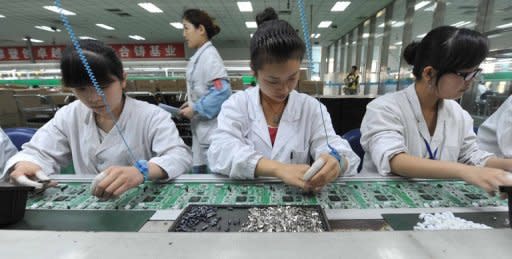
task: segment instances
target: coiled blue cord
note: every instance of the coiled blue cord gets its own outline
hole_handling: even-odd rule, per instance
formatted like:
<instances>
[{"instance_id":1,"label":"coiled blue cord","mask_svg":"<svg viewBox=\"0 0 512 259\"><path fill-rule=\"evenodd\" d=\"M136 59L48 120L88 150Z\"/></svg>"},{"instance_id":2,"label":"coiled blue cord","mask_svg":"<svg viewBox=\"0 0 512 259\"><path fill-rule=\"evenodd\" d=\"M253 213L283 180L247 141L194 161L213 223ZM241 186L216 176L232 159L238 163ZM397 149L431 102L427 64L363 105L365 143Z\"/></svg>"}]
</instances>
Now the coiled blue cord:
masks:
<instances>
[{"instance_id":1,"label":"coiled blue cord","mask_svg":"<svg viewBox=\"0 0 512 259\"><path fill-rule=\"evenodd\" d=\"M311 71L313 69L313 65L312 50L311 42L309 39L310 31L309 33L308 25L305 12L305 8L304 1L302 0L297 0L300 16L300 20L301 22L304 39L304 40L306 47L306 52L308 64L308 69Z\"/></svg>"},{"instance_id":2,"label":"coiled blue cord","mask_svg":"<svg viewBox=\"0 0 512 259\"><path fill-rule=\"evenodd\" d=\"M103 103L105 104L107 112L113 121L116 129L121 137L123 142L127 149L134 165L140 170L137 165L139 162L135 157L126 140L118 124L114 115L111 110L111 108L107 102L106 97L101 87L97 81L91 68L87 60L79 43L68 19L63 13L61 5L61 0L54 0L55 4L59 9L60 17L64 25L70 36L70 38L74 47L77 52L82 63L98 95L102 96Z\"/></svg>"},{"instance_id":3,"label":"coiled blue cord","mask_svg":"<svg viewBox=\"0 0 512 259\"><path fill-rule=\"evenodd\" d=\"M309 71L311 72L313 68L312 49L311 42L309 38L310 33L309 32L308 25L305 13L305 6L303 0L297 0L297 4L299 9L301 23L304 37L304 41L306 46L306 51ZM341 162L341 156L337 150L329 144L329 141L325 123L323 111L321 102L318 100L320 108L324 131L325 133L327 145L330 150L330 154L336 158L337 160Z\"/></svg>"}]
</instances>

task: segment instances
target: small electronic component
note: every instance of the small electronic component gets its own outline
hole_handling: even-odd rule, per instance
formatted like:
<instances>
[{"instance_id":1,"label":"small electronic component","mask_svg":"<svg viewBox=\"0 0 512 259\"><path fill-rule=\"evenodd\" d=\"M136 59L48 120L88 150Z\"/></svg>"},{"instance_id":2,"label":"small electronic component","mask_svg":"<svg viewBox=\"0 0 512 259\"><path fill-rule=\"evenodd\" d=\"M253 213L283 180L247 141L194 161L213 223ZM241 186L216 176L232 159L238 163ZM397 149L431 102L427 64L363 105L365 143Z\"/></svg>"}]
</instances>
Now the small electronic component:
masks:
<instances>
[{"instance_id":1,"label":"small electronic component","mask_svg":"<svg viewBox=\"0 0 512 259\"><path fill-rule=\"evenodd\" d=\"M325 160L321 158L318 158L306 172L303 177L304 182L305 181L308 181L326 164Z\"/></svg>"}]
</instances>

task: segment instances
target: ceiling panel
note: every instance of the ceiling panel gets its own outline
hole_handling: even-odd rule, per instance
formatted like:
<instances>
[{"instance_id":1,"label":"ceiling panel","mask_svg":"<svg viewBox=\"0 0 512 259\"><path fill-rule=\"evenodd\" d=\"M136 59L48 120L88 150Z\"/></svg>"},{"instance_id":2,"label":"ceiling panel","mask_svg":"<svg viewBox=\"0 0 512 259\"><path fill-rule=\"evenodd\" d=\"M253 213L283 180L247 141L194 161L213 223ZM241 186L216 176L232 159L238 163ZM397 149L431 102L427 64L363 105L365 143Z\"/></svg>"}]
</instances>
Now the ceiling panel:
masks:
<instances>
[{"instance_id":1,"label":"ceiling panel","mask_svg":"<svg viewBox=\"0 0 512 259\"><path fill-rule=\"evenodd\" d=\"M298 9L296 1L280 0L274 0L252 1L254 12L250 13L240 13L235 0L230 0L157 0L151 1L165 12L160 14L152 14L139 7L137 3L142 1L124 0L62 0L63 8L77 13L77 15L68 17L77 35L82 36L90 36L109 43L133 43L138 41L130 39L128 35L135 34L145 37L147 43L170 42L182 41L182 31L173 28L168 22L181 21L182 11L188 8L199 8L205 10L216 19L221 28L221 33L215 38L216 44L226 45L248 46L250 35L255 29L246 29L244 21L254 21L255 14L268 6L272 6L281 13L280 18L288 21L297 29L301 28ZM8 0L0 0L0 13L7 18L0 18L0 46L20 46L25 44L22 39L27 36L44 41L41 45L66 44L69 40L57 14L41 7L45 5L53 5L53 1L31 0L16 1ZM353 28L367 17L386 6L392 0L378 0L354 1L344 12L334 13L329 11L336 1L332 0L305 0L307 19L313 18L310 27L312 33L321 33L319 43L325 46ZM60 32L48 32L34 28L35 25L53 26L63 31ZM318 29L318 23L323 20L332 20L335 28ZM105 9L116 8L131 15L127 17L122 17ZM96 23L104 23L117 29L113 31L108 31L95 26Z\"/></svg>"}]
</instances>

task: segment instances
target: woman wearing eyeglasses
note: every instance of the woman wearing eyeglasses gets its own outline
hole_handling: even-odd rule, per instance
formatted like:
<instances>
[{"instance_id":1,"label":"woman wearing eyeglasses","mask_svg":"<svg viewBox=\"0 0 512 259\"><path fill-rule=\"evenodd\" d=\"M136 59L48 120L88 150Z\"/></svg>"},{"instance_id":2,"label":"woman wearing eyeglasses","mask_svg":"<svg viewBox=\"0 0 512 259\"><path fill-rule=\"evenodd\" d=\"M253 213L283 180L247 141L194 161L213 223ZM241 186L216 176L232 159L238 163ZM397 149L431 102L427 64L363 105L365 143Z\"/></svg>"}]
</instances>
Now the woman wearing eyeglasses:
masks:
<instances>
[{"instance_id":1,"label":"woman wearing eyeglasses","mask_svg":"<svg viewBox=\"0 0 512 259\"><path fill-rule=\"evenodd\" d=\"M432 30L419 42L414 42L407 46L403 54L404 58L413 68L413 73L416 79L415 83L406 89L380 97L368 104L366 113L361 124L361 143L365 152L363 169L369 172L377 172L383 175L394 174L415 178L441 178L460 179L480 187L491 194L495 193L499 185L512 184L512 178L508 172L512 170L512 160L495 158L494 154L479 149L473 127L473 121L469 114L456 102L471 85L473 79L482 71L478 67L488 53L487 39L476 31L448 26L443 26Z\"/></svg>"}]
</instances>

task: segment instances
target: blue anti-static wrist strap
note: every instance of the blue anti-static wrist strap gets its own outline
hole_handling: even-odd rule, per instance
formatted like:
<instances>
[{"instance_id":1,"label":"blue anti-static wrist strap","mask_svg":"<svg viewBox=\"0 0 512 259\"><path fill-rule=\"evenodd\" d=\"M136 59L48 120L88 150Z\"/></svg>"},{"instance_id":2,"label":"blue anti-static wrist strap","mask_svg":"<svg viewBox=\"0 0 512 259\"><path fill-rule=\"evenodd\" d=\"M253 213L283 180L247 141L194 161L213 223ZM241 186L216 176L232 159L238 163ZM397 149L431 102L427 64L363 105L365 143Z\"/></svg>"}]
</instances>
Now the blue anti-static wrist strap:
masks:
<instances>
[{"instance_id":1,"label":"blue anti-static wrist strap","mask_svg":"<svg viewBox=\"0 0 512 259\"><path fill-rule=\"evenodd\" d=\"M330 150L329 154L336 158L339 164L340 168L340 170L343 170L343 168L345 165L345 161L341 156L337 150L333 148L329 143L328 146ZM341 173L343 173L342 171Z\"/></svg>"},{"instance_id":2,"label":"blue anti-static wrist strap","mask_svg":"<svg viewBox=\"0 0 512 259\"><path fill-rule=\"evenodd\" d=\"M144 180L145 182L148 178L149 172L148 165L148 161L146 160L138 160L134 165L134 167L138 169L140 171L144 178Z\"/></svg>"}]
</instances>

